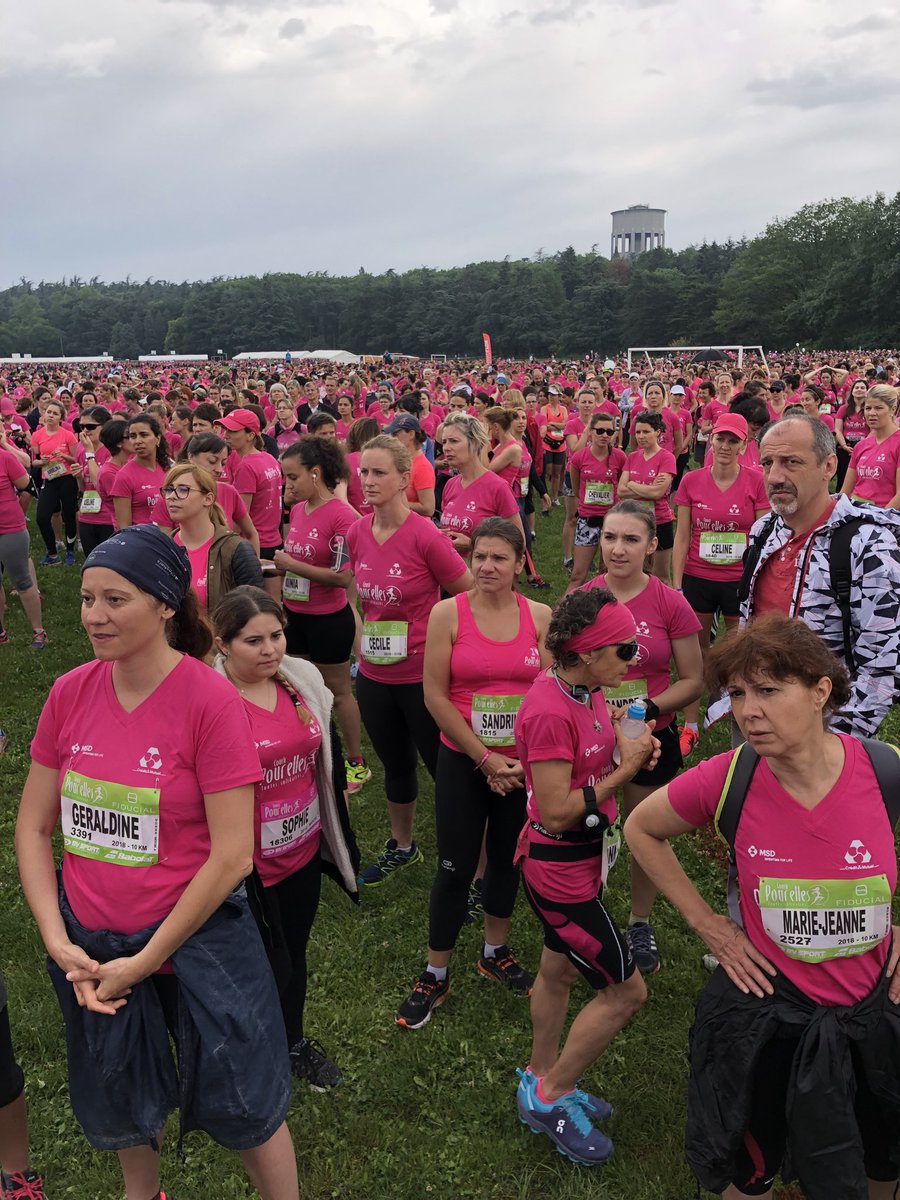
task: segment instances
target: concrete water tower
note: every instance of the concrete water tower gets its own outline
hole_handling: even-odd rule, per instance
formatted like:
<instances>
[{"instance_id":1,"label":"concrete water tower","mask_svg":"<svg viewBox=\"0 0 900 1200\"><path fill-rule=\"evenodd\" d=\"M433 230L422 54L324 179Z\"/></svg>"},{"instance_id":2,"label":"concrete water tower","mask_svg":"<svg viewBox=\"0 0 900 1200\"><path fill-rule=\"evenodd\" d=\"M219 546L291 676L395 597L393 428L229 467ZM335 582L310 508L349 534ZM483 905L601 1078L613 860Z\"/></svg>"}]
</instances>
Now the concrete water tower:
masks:
<instances>
[{"instance_id":1,"label":"concrete water tower","mask_svg":"<svg viewBox=\"0 0 900 1200\"><path fill-rule=\"evenodd\" d=\"M665 220L666 210L651 207L643 203L612 212L611 258L622 257L633 257L644 252L665 247Z\"/></svg>"}]
</instances>

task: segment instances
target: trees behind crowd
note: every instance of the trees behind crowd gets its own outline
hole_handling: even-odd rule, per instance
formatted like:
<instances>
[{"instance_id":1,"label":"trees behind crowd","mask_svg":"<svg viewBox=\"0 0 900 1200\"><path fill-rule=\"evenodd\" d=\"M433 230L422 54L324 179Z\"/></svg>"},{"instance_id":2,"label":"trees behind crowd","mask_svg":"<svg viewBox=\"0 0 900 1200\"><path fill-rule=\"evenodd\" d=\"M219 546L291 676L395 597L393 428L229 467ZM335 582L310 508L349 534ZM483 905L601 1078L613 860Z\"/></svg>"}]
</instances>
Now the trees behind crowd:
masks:
<instances>
[{"instance_id":1,"label":"trees behind crowd","mask_svg":"<svg viewBox=\"0 0 900 1200\"><path fill-rule=\"evenodd\" d=\"M26 280L0 293L0 353L136 356L150 351L233 355L244 350L339 347L377 354L387 347L410 354L478 355L483 331L490 331L497 354L512 356L614 352L628 344L667 345L747 341L775 348L897 345L900 332L900 193L859 200L843 198L806 206L789 218L775 220L755 239L649 252L632 261L606 259L595 250L580 255L571 247L550 256L539 251L530 259L483 262L452 269L425 268L373 275L361 268L355 276L281 273L189 283L80 280L36 284Z\"/></svg>"}]
</instances>

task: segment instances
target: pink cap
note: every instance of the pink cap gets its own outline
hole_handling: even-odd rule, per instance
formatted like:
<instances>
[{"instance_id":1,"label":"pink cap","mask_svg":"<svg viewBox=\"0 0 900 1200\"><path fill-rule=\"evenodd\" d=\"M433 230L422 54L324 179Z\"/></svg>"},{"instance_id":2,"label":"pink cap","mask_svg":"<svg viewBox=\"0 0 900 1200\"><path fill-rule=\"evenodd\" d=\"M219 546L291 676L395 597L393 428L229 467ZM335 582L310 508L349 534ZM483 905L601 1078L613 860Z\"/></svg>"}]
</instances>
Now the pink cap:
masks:
<instances>
[{"instance_id":1,"label":"pink cap","mask_svg":"<svg viewBox=\"0 0 900 1200\"><path fill-rule=\"evenodd\" d=\"M259 420L255 413L245 409L233 409L230 413L214 423L222 426L227 430L236 431L242 429L248 430L256 434L260 434L260 425Z\"/></svg>"},{"instance_id":2,"label":"pink cap","mask_svg":"<svg viewBox=\"0 0 900 1200\"><path fill-rule=\"evenodd\" d=\"M748 425L744 417L734 413L723 413L716 420L713 427L713 434L720 433L730 433L742 440L746 440L749 433Z\"/></svg>"},{"instance_id":3,"label":"pink cap","mask_svg":"<svg viewBox=\"0 0 900 1200\"><path fill-rule=\"evenodd\" d=\"M5 396L0 401L0 415L15 415L16 411L16 407L12 400Z\"/></svg>"}]
</instances>

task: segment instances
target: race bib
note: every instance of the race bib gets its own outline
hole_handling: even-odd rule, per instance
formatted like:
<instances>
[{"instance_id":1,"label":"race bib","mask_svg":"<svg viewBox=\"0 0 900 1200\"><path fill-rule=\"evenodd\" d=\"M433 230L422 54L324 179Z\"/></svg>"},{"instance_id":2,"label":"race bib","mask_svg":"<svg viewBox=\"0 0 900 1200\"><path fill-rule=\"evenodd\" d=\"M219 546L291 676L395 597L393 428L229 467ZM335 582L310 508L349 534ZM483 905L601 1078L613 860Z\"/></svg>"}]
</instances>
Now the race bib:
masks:
<instances>
[{"instance_id":1,"label":"race bib","mask_svg":"<svg viewBox=\"0 0 900 1200\"><path fill-rule=\"evenodd\" d=\"M699 555L702 561L717 565L728 565L740 563L747 544L747 534L743 532L708 531L700 533L699 542Z\"/></svg>"},{"instance_id":2,"label":"race bib","mask_svg":"<svg viewBox=\"0 0 900 1200\"><path fill-rule=\"evenodd\" d=\"M319 801L315 785L313 783L303 794L295 799L265 802L260 803L260 850L263 858L275 858L290 852L319 831L320 827Z\"/></svg>"},{"instance_id":3,"label":"race bib","mask_svg":"<svg viewBox=\"0 0 900 1200\"><path fill-rule=\"evenodd\" d=\"M472 696L471 722L473 731L486 747L494 746L505 747L514 745L515 740L514 731L516 717L524 696L520 695L494 695L476 694Z\"/></svg>"},{"instance_id":4,"label":"race bib","mask_svg":"<svg viewBox=\"0 0 900 1200\"><path fill-rule=\"evenodd\" d=\"M885 939L891 932L891 891L886 875L880 875L842 880L807 880L760 878L756 896L766 934L792 959L813 963L865 953Z\"/></svg>"},{"instance_id":5,"label":"race bib","mask_svg":"<svg viewBox=\"0 0 900 1200\"><path fill-rule=\"evenodd\" d=\"M615 689L604 689L604 698L607 704L615 708L626 707L632 703L642 700L645 704L648 698L647 681L640 679L624 682Z\"/></svg>"},{"instance_id":6,"label":"race bib","mask_svg":"<svg viewBox=\"0 0 900 1200\"><path fill-rule=\"evenodd\" d=\"M389 665L405 660L407 656L408 634L408 622L402 621L370 622L363 622L363 632L361 642L361 653L367 662L378 665Z\"/></svg>"},{"instance_id":7,"label":"race bib","mask_svg":"<svg viewBox=\"0 0 900 1200\"><path fill-rule=\"evenodd\" d=\"M66 474L68 471L68 465L63 462L55 461L44 465L42 473L44 480L51 480Z\"/></svg>"},{"instance_id":8,"label":"race bib","mask_svg":"<svg viewBox=\"0 0 900 1200\"><path fill-rule=\"evenodd\" d=\"M584 504L610 507L613 503L613 486L612 482L588 481L585 486Z\"/></svg>"},{"instance_id":9,"label":"race bib","mask_svg":"<svg viewBox=\"0 0 900 1200\"><path fill-rule=\"evenodd\" d=\"M282 588L284 600L300 602L305 602L309 600L310 594L310 579L289 572L284 575Z\"/></svg>"},{"instance_id":10,"label":"race bib","mask_svg":"<svg viewBox=\"0 0 900 1200\"><path fill-rule=\"evenodd\" d=\"M159 788L133 787L90 778L69 770L64 777L61 793L61 821L66 852L100 862L135 867L149 866L158 863L159 815Z\"/></svg>"},{"instance_id":11,"label":"race bib","mask_svg":"<svg viewBox=\"0 0 900 1200\"><path fill-rule=\"evenodd\" d=\"M602 884L605 888L609 874L616 862L621 848L621 828L618 820L604 831L603 842L601 877Z\"/></svg>"},{"instance_id":12,"label":"race bib","mask_svg":"<svg viewBox=\"0 0 900 1200\"><path fill-rule=\"evenodd\" d=\"M100 512L101 508L101 498L98 492L94 490L86 490L83 494L81 500L79 510L82 514L96 514Z\"/></svg>"},{"instance_id":13,"label":"race bib","mask_svg":"<svg viewBox=\"0 0 900 1200\"><path fill-rule=\"evenodd\" d=\"M520 495L523 497L527 496L529 491L530 475L526 474L519 477Z\"/></svg>"}]
</instances>

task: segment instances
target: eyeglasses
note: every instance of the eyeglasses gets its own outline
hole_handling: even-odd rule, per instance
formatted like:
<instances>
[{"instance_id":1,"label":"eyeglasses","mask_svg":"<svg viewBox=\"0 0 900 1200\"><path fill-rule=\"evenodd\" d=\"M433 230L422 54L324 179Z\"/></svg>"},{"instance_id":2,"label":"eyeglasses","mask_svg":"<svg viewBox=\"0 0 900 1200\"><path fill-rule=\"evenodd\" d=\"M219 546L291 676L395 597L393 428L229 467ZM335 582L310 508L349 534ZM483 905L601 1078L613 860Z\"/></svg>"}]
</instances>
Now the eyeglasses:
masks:
<instances>
[{"instance_id":1,"label":"eyeglasses","mask_svg":"<svg viewBox=\"0 0 900 1200\"><path fill-rule=\"evenodd\" d=\"M175 495L178 499L185 500L193 492L199 492L202 490L193 488L185 484L178 484L174 485L165 485L160 488L160 494L165 497L169 497Z\"/></svg>"},{"instance_id":2,"label":"eyeglasses","mask_svg":"<svg viewBox=\"0 0 900 1200\"><path fill-rule=\"evenodd\" d=\"M638 654L639 646L636 641L625 643L614 643L609 645L614 647L616 651L616 655L622 662L629 662ZM607 646L597 648L600 650L607 648Z\"/></svg>"}]
</instances>

